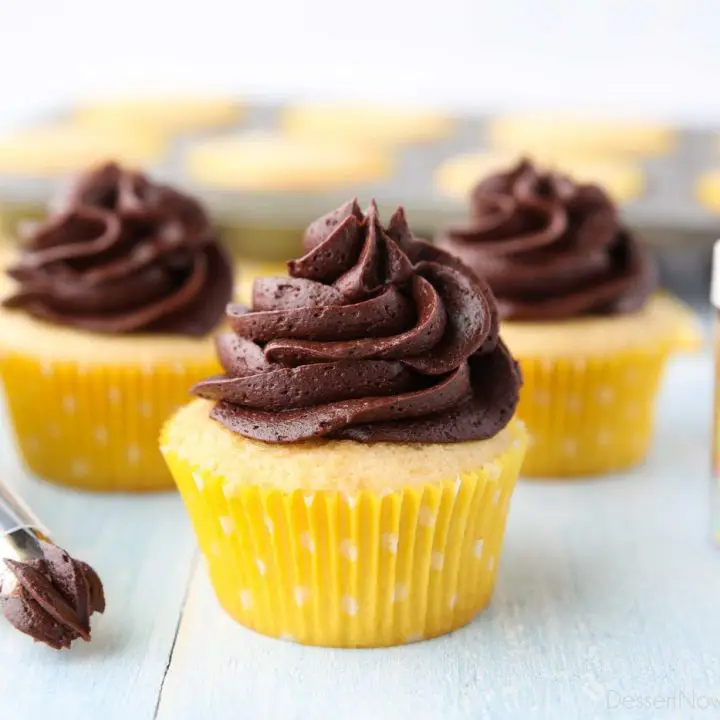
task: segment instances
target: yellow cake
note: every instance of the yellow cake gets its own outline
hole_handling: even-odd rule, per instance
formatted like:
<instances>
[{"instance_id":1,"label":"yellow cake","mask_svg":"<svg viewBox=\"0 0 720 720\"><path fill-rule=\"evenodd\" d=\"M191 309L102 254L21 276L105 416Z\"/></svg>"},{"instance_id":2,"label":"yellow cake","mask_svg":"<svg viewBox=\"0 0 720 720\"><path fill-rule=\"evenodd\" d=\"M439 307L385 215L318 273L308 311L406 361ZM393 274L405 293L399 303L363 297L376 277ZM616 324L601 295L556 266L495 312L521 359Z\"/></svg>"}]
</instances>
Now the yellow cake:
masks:
<instances>
[{"instance_id":1,"label":"yellow cake","mask_svg":"<svg viewBox=\"0 0 720 720\"><path fill-rule=\"evenodd\" d=\"M454 124L450 117L435 112L387 107L352 105L315 105L297 105L289 107L283 112L281 126L287 135L300 138L358 143L365 145L388 145L437 141L449 135Z\"/></svg>"},{"instance_id":2,"label":"yellow cake","mask_svg":"<svg viewBox=\"0 0 720 720\"><path fill-rule=\"evenodd\" d=\"M203 210L190 198L162 185L147 193L150 181L143 175L109 165L91 171L82 177L67 205L38 226L22 254L2 268L13 276L0 281L0 370L11 421L22 457L31 472L54 482L92 490L141 491L173 488L172 480L156 446L161 423L187 399L190 385L218 369L211 332L222 324L224 307L232 296L232 272L229 261L213 235ZM172 223L172 245L156 239L167 236L164 223ZM120 214L130 206L133 213Z\"/></svg>"},{"instance_id":3,"label":"yellow cake","mask_svg":"<svg viewBox=\"0 0 720 720\"><path fill-rule=\"evenodd\" d=\"M673 130L662 124L621 119L593 118L587 115L555 111L511 114L497 117L490 122L487 132L488 141L493 148L523 153L542 152L553 150L589 151L598 154L662 155L670 152L674 146L675 136Z\"/></svg>"},{"instance_id":4,"label":"yellow cake","mask_svg":"<svg viewBox=\"0 0 720 720\"><path fill-rule=\"evenodd\" d=\"M98 128L110 128L120 131L132 132L138 129L147 128L158 131L166 135L227 126L239 121L244 113L244 107L233 99L196 96L165 95L161 96L128 98L111 98L97 101L80 107L73 115L73 121L85 129Z\"/></svg>"},{"instance_id":5,"label":"yellow cake","mask_svg":"<svg viewBox=\"0 0 720 720\"><path fill-rule=\"evenodd\" d=\"M431 638L466 624L491 602L509 505L527 444L526 428L513 417L520 385L516 364L497 335L497 315L490 290L447 255L413 237L401 209L382 227L374 203L365 215L354 200L310 225L304 236L305 255L289 264L290 277L257 280L250 313L230 305L227 320L233 332L219 336L217 347L224 374L199 383L192 392L201 397L175 413L161 433L161 449L183 496L221 606L238 622L263 634L307 644L342 647L381 647Z\"/></svg>"},{"instance_id":6,"label":"yellow cake","mask_svg":"<svg viewBox=\"0 0 720 720\"><path fill-rule=\"evenodd\" d=\"M0 139L0 173L34 176L54 176L79 172L88 166L110 159L133 166L149 166L161 160L166 148L165 138L156 131L148 129L135 129L131 132L121 128L84 128L68 123L58 123L32 127L3 135Z\"/></svg>"},{"instance_id":7,"label":"yellow cake","mask_svg":"<svg viewBox=\"0 0 720 720\"><path fill-rule=\"evenodd\" d=\"M19 450L27 465L36 474L52 481L85 489L130 491L167 489L173 485L157 448L156 436L163 421L187 399L189 387L198 380L218 370L211 337L200 341L169 336L139 337L130 342L123 336L100 337L74 329L51 326L18 313L2 310L0 314L0 373Z\"/></svg>"},{"instance_id":8,"label":"yellow cake","mask_svg":"<svg viewBox=\"0 0 720 720\"><path fill-rule=\"evenodd\" d=\"M194 182L221 189L251 191L318 191L338 186L351 186L383 179L389 175L391 165L386 153L380 150L368 150L352 144L325 140L292 139L270 133L246 133L233 135L220 136L197 143L189 150L186 159L187 174Z\"/></svg>"},{"instance_id":9,"label":"yellow cake","mask_svg":"<svg viewBox=\"0 0 720 720\"><path fill-rule=\"evenodd\" d=\"M400 644L438 636L468 622L489 603L494 584L509 503L526 444L525 430L516 422L490 441L447 445L365 445L351 441L321 442L299 447L271 446L234 435L209 418L210 404L200 399L179 411L163 432L161 447L189 511L220 603L239 622L264 634L314 645L365 647Z\"/></svg>"},{"instance_id":10,"label":"yellow cake","mask_svg":"<svg viewBox=\"0 0 720 720\"><path fill-rule=\"evenodd\" d=\"M621 470L641 462L648 453L653 437L656 399L668 358L678 352L697 349L702 341L699 328L690 310L668 295L656 295L640 311L620 316L580 318L545 322L506 321L502 325L503 337L522 367L524 383L518 413L527 425L531 438L531 448L523 465L526 476L581 476Z\"/></svg>"},{"instance_id":11,"label":"yellow cake","mask_svg":"<svg viewBox=\"0 0 720 720\"><path fill-rule=\"evenodd\" d=\"M532 440L522 472L527 476L570 478L622 470L643 461L651 445L655 402L665 364L672 353L696 347L700 342L699 330L689 310L672 298L657 292L657 269L648 248L619 220L617 210L603 188L570 177L545 172L526 160L481 179L470 193L470 219L439 234L437 244L455 255L491 286L499 304L503 338L522 368L524 381L517 415L526 422Z\"/></svg>"}]
</instances>

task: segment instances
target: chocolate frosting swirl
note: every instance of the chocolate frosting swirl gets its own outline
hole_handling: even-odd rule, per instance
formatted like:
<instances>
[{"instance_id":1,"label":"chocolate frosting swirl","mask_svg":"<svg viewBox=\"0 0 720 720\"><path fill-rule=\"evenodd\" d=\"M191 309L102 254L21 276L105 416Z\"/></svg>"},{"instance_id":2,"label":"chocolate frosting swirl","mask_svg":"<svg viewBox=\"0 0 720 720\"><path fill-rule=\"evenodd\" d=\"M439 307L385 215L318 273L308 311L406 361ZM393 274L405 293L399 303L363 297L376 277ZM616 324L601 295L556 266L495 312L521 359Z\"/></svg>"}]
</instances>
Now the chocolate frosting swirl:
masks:
<instances>
[{"instance_id":1,"label":"chocolate frosting swirl","mask_svg":"<svg viewBox=\"0 0 720 720\"><path fill-rule=\"evenodd\" d=\"M498 336L498 321L495 302L489 288L449 254L413 237L400 207L384 229L374 201L365 215L354 200L311 224L304 235L305 256L289 263L289 278L260 279L255 282L251 309L230 304L227 313L232 332L217 339L218 355L226 375L205 380L194 387L196 395L217 401L211 416L235 433L267 442L291 442L317 437L375 442L450 442L486 439L498 433L509 421L517 404L520 381L519 369Z\"/></svg>"},{"instance_id":2,"label":"chocolate frosting swirl","mask_svg":"<svg viewBox=\"0 0 720 720\"><path fill-rule=\"evenodd\" d=\"M80 177L60 210L35 229L18 264L8 270L8 274L20 284L17 292L3 302L6 307L20 308L40 319L102 333L152 332L202 336L214 329L222 318L225 307L232 295L232 274L230 261L219 243L201 204L171 187L151 182L145 175L109 163Z\"/></svg>"},{"instance_id":3,"label":"chocolate frosting swirl","mask_svg":"<svg viewBox=\"0 0 720 720\"><path fill-rule=\"evenodd\" d=\"M524 160L508 171L487 177L471 193L471 220L466 226L452 228L439 237L437 244L453 253L489 283L497 299L501 318L515 320L548 320L581 316L635 312L643 306L657 284L656 268L646 248L619 222L617 208L602 189L594 185L574 183L569 177L552 172L542 174L528 161Z\"/></svg>"},{"instance_id":4,"label":"chocolate frosting swirl","mask_svg":"<svg viewBox=\"0 0 720 720\"><path fill-rule=\"evenodd\" d=\"M14 575L18 583L15 590L2 600L3 615L16 629L55 649L69 648L72 642L79 638L89 641L91 636L90 618L94 612L104 613L105 601L102 583L93 569L86 564L70 557L65 551L50 543L38 541L44 557L26 562L5 559L5 565Z\"/></svg>"}]
</instances>

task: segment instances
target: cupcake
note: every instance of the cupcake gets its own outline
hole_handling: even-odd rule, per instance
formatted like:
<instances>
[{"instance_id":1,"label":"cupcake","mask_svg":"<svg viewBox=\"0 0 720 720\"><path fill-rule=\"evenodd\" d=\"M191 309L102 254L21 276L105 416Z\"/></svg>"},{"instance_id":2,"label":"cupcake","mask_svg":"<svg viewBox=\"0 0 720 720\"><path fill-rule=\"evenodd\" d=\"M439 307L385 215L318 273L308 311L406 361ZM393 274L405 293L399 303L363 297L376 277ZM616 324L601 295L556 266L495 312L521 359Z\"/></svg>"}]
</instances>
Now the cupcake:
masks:
<instances>
[{"instance_id":1,"label":"cupcake","mask_svg":"<svg viewBox=\"0 0 720 720\"><path fill-rule=\"evenodd\" d=\"M649 251L619 219L617 209L601 187L577 183L562 174L542 172L526 160L507 171L491 175L478 184L471 193L471 219L466 225L449 229L438 238L437 245L451 252L490 284L497 301L504 340L521 365L525 382L517 412L527 425L532 440L523 470L529 476L572 476L603 473L628 468L644 459L651 441L655 400L666 360L675 351L697 343L696 328L688 311L676 301L657 292L657 271Z\"/></svg>"},{"instance_id":2,"label":"cupcake","mask_svg":"<svg viewBox=\"0 0 720 720\"><path fill-rule=\"evenodd\" d=\"M525 451L525 427L513 418L520 385L518 367L499 337L495 303L488 287L448 254L414 238L400 208L383 228L374 202L365 215L354 200L310 225L304 236L305 256L288 264L290 277L260 279L255 282L251 309L232 304L227 310L230 332L218 336L217 351L224 373L198 383L193 392L199 397L173 415L163 430L160 446L185 500L221 606L241 624L270 636L290 638L303 644L348 647L388 646L440 635L466 624L488 604L492 595L510 499Z\"/></svg>"},{"instance_id":3,"label":"cupcake","mask_svg":"<svg viewBox=\"0 0 720 720\"><path fill-rule=\"evenodd\" d=\"M30 471L52 481L94 490L152 490L172 487L172 480L158 451L156 439L162 422L186 399L190 384L218 370L211 333L223 320L225 307L232 295L232 271L226 253L219 244L204 210L197 201L167 186L156 184L142 174L109 163L82 176L56 211L32 230L19 259L7 269L0 315L0 372L19 449Z\"/></svg>"}]
</instances>

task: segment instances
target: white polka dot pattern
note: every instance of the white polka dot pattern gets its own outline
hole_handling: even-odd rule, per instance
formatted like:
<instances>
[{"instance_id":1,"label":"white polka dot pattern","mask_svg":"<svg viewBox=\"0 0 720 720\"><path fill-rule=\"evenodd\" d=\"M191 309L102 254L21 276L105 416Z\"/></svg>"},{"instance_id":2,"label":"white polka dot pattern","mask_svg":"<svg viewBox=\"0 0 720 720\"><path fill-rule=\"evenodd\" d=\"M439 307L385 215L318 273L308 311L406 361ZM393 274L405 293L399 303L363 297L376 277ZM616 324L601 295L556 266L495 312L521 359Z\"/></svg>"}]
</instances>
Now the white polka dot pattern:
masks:
<instances>
[{"instance_id":1,"label":"white polka dot pattern","mask_svg":"<svg viewBox=\"0 0 720 720\"><path fill-rule=\"evenodd\" d=\"M612 435L611 431L606 428L601 428L597 434L597 442L598 446L603 447L608 446L612 441Z\"/></svg>"},{"instance_id":2,"label":"white polka dot pattern","mask_svg":"<svg viewBox=\"0 0 720 720\"><path fill-rule=\"evenodd\" d=\"M252 591L247 589L242 589L239 594L240 602L244 610L248 611L253 608L253 596Z\"/></svg>"},{"instance_id":3,"label":"white polka dot pattern","mask_svg":"<svg viewBox=\"0 0 720 720\"><path fill-rule=\"evenodd\" d=\"M574 414L579 412L582 407L582 403L581 399L578 395L574 394L569 394L566 399L565 404L567 411Z\"/></svg>"},{"instance_id":4,"label":"white polka dot pattern","mask_svg":"<svg viewBox=\"0 0 720 720\"><path fill-rule=\"evenodd\" d=\"M393 601L397 603L406 600L408 595L408 590L407 586L403 583L397 583L393 590Z\"/></svg>"},{"instance_id":5,"label":"white polka dot pattern","mask_svg":"<svg viewBox=\"0 0 720 720\"><path fill-rule=\"evenodd\" d=\"M219 520L223 533L227 536L232 535L235 529L235 524L233 520L230 516L220 516Z\"/></svg>"},{"instance_id":6,"label":"white polka dot pattern","mask_svg":"<svg viewBox=\"0 0 720 720\"><path fill-rule=\"evenodd\" d=\"M354 616L357 615L359 607L358 603L356 599L349 595L344 595L341 600L341 608L344 613L350 616Z\"/></svg>"},{"instance_id":7,"label":"white polka dot pattern","mask_svg":"<svg viewBox=\"0 0 720 720\"><path fill-rule=\"evenodd\" d=\"M293 589L293 594L295 603L298 607L302 607L310 597L310 591L308 587L302 586L295 586Z\"/></svg>"},{"instance_id":8,"label":"white polka dot pattern","mask_svg":"<svg viewBox=\"0 0 720 720\"><path fill-rule=\"evenodd\" d=\"M128 462L132 465L138 464L141 458L141 451L138 445L130 444L126 449L126 453Z\"/></svg>"},{"instance_id":9,"label":"white polka dot pattern","mask_svg":"<svg viewBox=\"0 0 720 720\"><path fill-rule=\"evenodd\" d=\"M468 622L489 601L497 552L511 491L512 468L497 462L430 486L399 488L381 502L367 489L348 496L343 490L296 494L232 483L235 490L232 500L224 496L228 480L215 476L216 469L193 464L186 473L184 496L214 514L220 553L216 558L208 554L210 576L223 605L243 624L276 637L292 636L301 643L364 647L376 635L380 644L420 641ZM305 498L313 500L307 508Z\"/></svg>"},{"instance_id":10,"label":"white polka dot pattern","mask_svg":"<svg viewBox=\"0 0 720 720\"><path fill-rule=\"evenodd\" d=\"M573 457L577 455L578 448L577 444L577 440L573 438L565 438L562 442L561 448L564 455L568 457Z\"/></svg>"},{"instance_id":11,"label":"white polka dot pattern","mask_svg":"<svg viewBox=\"0 0 720 720\"><path fill-rule=\"evenodd\" d=\"M89 463L85 459L79 458L73 461L71 465L71 472L74 477L81 479L87 477L89 473L90 469Z\"/></svg>"},{"instance_id":12,"label":"white polka dot pattern","mask_svg":"<svg viewBox=\"0 0 720 720\"><path fill-rule=\"evenodd\" d=\"M382 543L385 548L392 554L396 554L398 549L398 543L399 541L398 536L390 533L386 533L382 535Z\"/></svg>"},{"instance_id":13,"label":"white polka dot pattern","mask_svg":"<svg viewBox=\"0 0 720 720\"><path fill-rule=\"evenodd\" d=\"M501 474L502 470L500 465L496 462L492 462L483 466L483 470L484 472L490 480L494 481L498 480Z\"/></svg>"},{"instance_id":14,"label":"white polka dot pattern","mask_svg":"<svg viewBox=\"0 0 720 720\"><path fill-rule=\"evenodd\" d=\"M315 544L314 540L309 532L304 532L299 535L300 543L308 552L313 553L315 550Z\"/></svg>"},{"instance_id":15,"label":"white polka dot pattern","mask_svg":"<svg viewBox=\"0 0 720 720\"><path fill-rule=\"evenodd\" d=\"M202 492L205 486L204 482L204 478L202 474L198 472L193 472L192 477L196 488L198 492Z\"/></svg>"},{"instance_id":16,"label":"white polka dot pattern","mask_svg":"<svg viewBox=\"0 0 720 720\"><path fill-rule=\"evenodd\" d=\"M419 524L423 527L429 528L434 526L436 520L436 516L432 508L426 506L422 506L419 511L418 516L418 520Z\"/></svg>"},{"instance_id":17,"label":"white polka dot pattern","mask_svg":"<svg viewBox=\"0 0 720 720\"><path fill-rule=\"evenodd\" d=\"M350 539L345 539L341 541L339 549L341 555L349 561L354 562L357 560L358 553L357 548Z\"/></svg>"}]
</instances>

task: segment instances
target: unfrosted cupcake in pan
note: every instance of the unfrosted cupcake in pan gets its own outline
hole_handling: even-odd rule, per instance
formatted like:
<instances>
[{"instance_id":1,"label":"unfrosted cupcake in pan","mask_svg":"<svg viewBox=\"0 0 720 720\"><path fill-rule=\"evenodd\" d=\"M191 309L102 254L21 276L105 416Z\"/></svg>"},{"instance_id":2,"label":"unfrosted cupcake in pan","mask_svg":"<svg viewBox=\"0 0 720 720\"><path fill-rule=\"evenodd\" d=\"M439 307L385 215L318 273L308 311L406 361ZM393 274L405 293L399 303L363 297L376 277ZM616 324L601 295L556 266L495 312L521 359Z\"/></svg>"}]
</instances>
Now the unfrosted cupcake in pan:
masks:
<instances>
[{"instance_id":1,"label":"unfrosted cupcake in pan","mask_svg":"<svg viewBox=\"0 0 720 720\"><path fill-rule=\"evenodd\" d=\"M89 166L99 163L110 157L132 166L152 166L161 161L167 148L166 137L154 128L138 128L131 133L116 127L81 127L65 121L34 126L0 135L0 172L10 175L34 178L51 178L80 172Z\"/></svg>"},{"instance_id":2,"label":"unfrosted cupcake in pan","mask_svg":"<svg viewBox=\"0 0 720 720\"><path fill-rule=\"evenodd\" d=\"M676 143L676 133L668 125L622 118L601 118L582 113L555 111L520 113L499 116L491 120L487 129L487 139L493 148L519 152L578 151L582 153L590 151L597 156L611 155L650 156L666 154L672 150Z\"/></svg>"},{"instance_id":3,"label":"unfrosted cupcake in pan","mask_svg":"<svg viewBox=\"0 0 720 720\"><path fill-rule=\"evenodd\" d=\"M452 118L437 112L417 109L354 105L309 104L289 106L282 114L281 125L284 132L291 137L321 140L335 140L369 147L381 145L389 146L405 144L438 142L452 133L454 123Z\"/></svg>"},{"instance_id":4,"label":"unfrosted cupcake in pan","mask_svg":"<svg viewBox=\"0 0 720 720\"><path fill-rule=\"evenodd\" d=\"M245 108L241 103L231 98L204 96L166 94L152 97L125 97L105 98L78 108L73 115L73 121L84 129L112 129L125 132L130 135L139 130L151 129L166 137L183 133L215 129L236 124L242 119Z\"/></svg>"},{"instance_id":5,"label":"unfrosted cupcake in pan","mask_svg":"<svg viewBox=\"0 0 720 720\"><path fill-rule=\"evenodd\" d=\"M143 174L108 164L82 175L59 209L33 230L18 260L10 266L2 287L4 300L0 314L0 372L21 454L32 472L54 481L95 490L147 490L172 487L172 481L155 445L161 422L186 398L189 385L217 369L211 334L222 323L224 310L232 294L232 269L201 204L171 187L154 183Z\"/></svg>"},{"instance_id":6,"label":"unfrosted cupcake in pan","mask_svg":"<svg viewBox=\"0 0 720 720\"><path fill-rule=\"evenodd\" d=\"M315 645L358 647L392 645L435 636L465 624L487 605L492 594L511 495L525 451L525 428L513 418L520 382L517 365L498 336L497 311L489 288L449 255L414 238L400 208L383 227L373 203L366 214L353 201L310 225L303 238L307 254L289 264L290 277L257 280L250 308L234 305L227 310L231 332L219 336L217 347L224 374L199 382L194 391L200 398L177 412L162 431L162 449L186 503L221 604L239 622L263 633Z\"/></svg>"},{"instance_id":7,"label":"unfrosted cupcake in pan","mask_svg":"<svg viewBox=\"0 0 720 720\"><path fill-rule=\"evenodd\" d=\"M620 156L600 155L585 151L546 148L542 151L523 154L546 172L551 171L571 175L576 183L600 185L616 203L629 203L641 197L645 189L645 176L642 166L636 159ZM449 158L438 167L435 177L435 186L442 195L464 200L477 184L478 178L502 172L519 161L523 155L512 151L484 151L462 154Z\"/></svg>"},{"instance_id":8,"label":"unfrosted cupcake in pan","mask_svg":"<svg viewBox=\"0 0 720 720\"><path fill-rule=\"evenodd\" d=\"M697 330L688 312L677 302L657 292L657 272L649 250L620 220L617 209L600 186L577 183L563 174L542 172L525 160L503 172L488 176L473 189L470 206L471 218L465 225L450 228L438 238L438 245L455 254L490 285L496 297L502 321L503 336L522 367L525 380L518 414L527 424L533 440L523 471L526 475L567 476L599 473L626 468L644 459L651 441L655 400L666 361L674 351L697 343Z\"/></svg>"}]
</instances>

